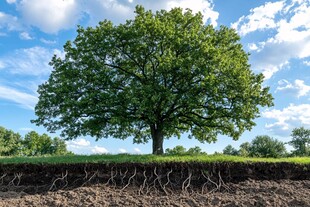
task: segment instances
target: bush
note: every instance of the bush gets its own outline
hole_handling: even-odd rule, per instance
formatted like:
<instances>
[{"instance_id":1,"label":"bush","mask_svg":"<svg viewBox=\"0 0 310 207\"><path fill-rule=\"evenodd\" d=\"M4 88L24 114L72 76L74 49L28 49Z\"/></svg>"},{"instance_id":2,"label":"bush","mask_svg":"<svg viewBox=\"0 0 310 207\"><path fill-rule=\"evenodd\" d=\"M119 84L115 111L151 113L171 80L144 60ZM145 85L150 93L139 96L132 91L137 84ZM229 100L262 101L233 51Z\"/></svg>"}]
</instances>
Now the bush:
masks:
<instances>
[{"instance_id":1,"label":"bush","mask_svg":"<svg viewBox=\"0 0 310 207\"><path fill-rule=\"evenodd\" d=\"M272 138L266 135L262 135L264 136L258 136L252 141L250 146L249 149L249 155L253 157L271 157L275 158L282 157L286 155L286 149L284 143L275 139Z\"/></svg>"},{"instance_id":2,"label":"bush","mask_svg":"<svg viewBox=\"0 0 310 207\"><path fill-rule=\"evenodd\" d=\"M177 145L177 146L171 149L169 148L166 149L165 153L169 155L188 155L203 154L207 154L204 152L202 152L201 148L197 146L193 147L194 148L190 148L187 150L182 146L181 145Z\"/></svg>"},{"instance_id":3,"label":"bush","mask_svg":"<svg viewBox=\"0 0 310 207\"><path fill-rule=\"evenodd\" d=\"M293 129L291 136L292 136L292 141L289 142L288 144L289 144L295 149L292 153L293 156L310 156L310 129L306 129L303 127L299 127L301 128L297 128Z\"/></svg>"},{"instance_id":4,"label":"bush","mask_svg":"<svg viewBox=\"0 0 310 207\"><path fill-rule=\"evenodd\" d=\"M238 150L233 147L232 145L230 145L226 146L223 150L223 154L227 155L231 155L235 156L239 155L239 154Z\"/></svg>"}]
</instances>

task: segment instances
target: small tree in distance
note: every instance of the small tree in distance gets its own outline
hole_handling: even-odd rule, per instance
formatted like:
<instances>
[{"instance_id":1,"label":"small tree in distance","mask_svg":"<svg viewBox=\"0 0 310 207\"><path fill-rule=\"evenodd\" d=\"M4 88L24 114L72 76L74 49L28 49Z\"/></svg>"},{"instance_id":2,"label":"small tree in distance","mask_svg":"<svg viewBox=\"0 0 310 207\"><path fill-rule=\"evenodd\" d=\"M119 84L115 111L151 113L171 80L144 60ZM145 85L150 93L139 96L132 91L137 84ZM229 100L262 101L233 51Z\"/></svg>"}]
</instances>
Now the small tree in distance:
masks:
<instances>
[{"instance_id":1,"label":"small tree in distance","mask_svg":"<svg viewBox=\"0 0 310 207\"><path fill-rule=\"evenodd\" d=\"M71 154L71 153L67 151L65 141L60 139L56 137L53 139L46 134L39 135L37 132L33 131L30 132L25 135L24 141L23 139L22 144L21 150L23 155L30 156L52 155L62 155Z\"/></svg>"},{"instance_id":2,"label":"small tree in distance","mask_svg":"<svg viewBox=\"0 0 310 207\"><path fill-rule=\"evenodd\" d=\"M236 149L231 145L227 145L223 150L223 154L236 156L240 154L239 153L237 149Z\"/></svg>"},{"instance_id":3,"label":"small tree in distance","mask_svg":"<svg viewBox=\"0 0 310 207\"><path fill-rule=\"evenodd\" d=\"M21 135L12 131L12 130L5 129L4 127L0 127L0 156L11 156L20 155L21 143Z\"/></svg>"},{"instance_id":4,"label":"small tree in distance","mask_svg":"<svg viewBox=\"0 0 310 207\"><path fill-rule=\"evenodd\" d=\"M165 153L169 155L191 155L206 154L205 152L202 152L201 148L197 146L191 148L190 147L187 151L186 148L180 145L178 145L171 149L169 148L166 149Z\"/></svg>"},{"instance_id":5,"label":"small tree in distance","mask_svg":"<svg viewBox=\"0 0 310 207\"><path fill-rule=\"evenodd\" d=\"M253 157L271 157L275 158L282 157L286 155L286 149L284 143L282 142L272 138L266 135L262 135L264 136L256 136L255 139L253 139L249 148L249 155Z\"/></svg>"},{"instance_id":6,"label":"small tree in distance","mask_svg":"<svg viewBox=\"0 0 310 207\"><path fill-rule=\"evenodd\" d=\"M249 142L245 142L241 144L239 148L239 155L244 157L248 157L250 154L250 150L251 144Z\"/></svg>"},{"instance_id":7,"label":"small tree in distance","mask_svg":"<svg viewBox=\"0 0 310 207\"><path fill-rule=\"evenodd\" d=\"M179 155L186 154L186 148L180 145L177 145L177 146L171 149L169 148L166 149L166 154L173 155Z\"/></svg>"},{"instance_id":8,"label":"small tree in distance","mask_svg":"<svg viewBox=\"0 0 310 207\"><path fill-rule=\"evenodd\" d=\"M163 145L164 139L176 136L180 137L182 133L187 133L201 142L216 142L218 134L228 135L236 141L245 130L250 130L255 124L253 120L259 116L259 106L272 106L272 98L268 87L261 86L264 79L262 74L255 74L251 71L247 53L243 50L240 38L234 29L223 26L216 30L210 25L205 25L201 13L193 14L191 10L184 11L180 8L175 8L170 11L161 10L155 13L146 10L141 6L136 6L135 18L117 26L113 25L111 21L106 20L102 22L95 28L86 28L78 27L77 36L73 42L67 42L64 47L65 58L54 56L50 64L54 69L46 82L38 87L39 101L35 108L37 119L32 121L38 125L43 125L50 133L61 129L61 135L67 139L90 135L97 139L110 137L125 139L132 136L135 143L145 143L151 140L153 144L153 154L163 154Z\"/></svg>"},{"instance_id":9,"label":"small tree in distance","mask_svg":"<svg viewBox=\"0 0 310 207\"><path fill-rule=\"evenodd\" d=\"M310 156L310 129L306 129L303 127L299 127L301 128L297 128L293 129L291 136L292 136L292 140L288 143L295 149L292 153L293 156Z\"/></svg>"}]
</instances>

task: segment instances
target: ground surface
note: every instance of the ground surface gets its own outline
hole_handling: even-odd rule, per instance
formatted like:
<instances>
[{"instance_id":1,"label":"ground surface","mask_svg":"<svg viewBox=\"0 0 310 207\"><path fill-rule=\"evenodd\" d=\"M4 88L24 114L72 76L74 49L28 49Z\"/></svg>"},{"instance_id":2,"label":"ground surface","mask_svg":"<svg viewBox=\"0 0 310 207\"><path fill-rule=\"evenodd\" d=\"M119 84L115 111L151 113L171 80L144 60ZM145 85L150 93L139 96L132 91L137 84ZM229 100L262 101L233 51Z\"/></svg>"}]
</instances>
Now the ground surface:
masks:
<instances>
[{"instance_id":1,"label":"ground surface","mask_svg":"<svg viewBox=\"0 0 310 207\"><path fill-rule=\"evenodd\" d=\"M12 189L5 192L0 192L0 206L6 207L17 206L91 206L147 206L185 206L225 206L229 207L238 206L282 206L310 206L310 181L294 181L288 180L266 181L247 180L239 183L226 183L226 187L223 192L194 192L184 192L186 193L171 192L168 196L162 193L151 192L139 194L139 187L129 187L122 191L120 188L99 184L86 187L80 187L69 190L61 190L36 194L28 194L20 190L23 186L19 186L19 189Z\"/></svg>"},{"instance_id":2,"label":"ground surface","mask_svg":"<svg viewBox=\"0 0 310 207\"><path fill-rule=\"evenodd\" d=\"M201 163L197 162L137 163L108 163L54 164L7 164L0 165L0 207L25 206L104 206L139 206L143 207L152 206L172 206L176 207L197 206L262 206L310 206L310 164L280 163L249 163L221 162Z\"/></svg>"}]
</instances>

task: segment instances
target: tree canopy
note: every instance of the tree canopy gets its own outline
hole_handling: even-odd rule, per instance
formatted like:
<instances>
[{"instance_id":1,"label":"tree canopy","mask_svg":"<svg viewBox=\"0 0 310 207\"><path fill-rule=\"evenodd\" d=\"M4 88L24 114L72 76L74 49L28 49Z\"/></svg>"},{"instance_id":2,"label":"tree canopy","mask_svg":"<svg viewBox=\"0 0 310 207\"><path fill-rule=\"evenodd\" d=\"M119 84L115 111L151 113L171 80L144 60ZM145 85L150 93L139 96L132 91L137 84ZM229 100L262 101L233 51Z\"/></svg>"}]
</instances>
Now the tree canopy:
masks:
<instances>
[{"instance_id":1,"label":"tree canopy","mask_svg":"<svg viewBox=\"0 0 310 207\"><path fill-rule=\"evenodd\" d=\"M0 156L27 156L50 155L62 155L71 154L73 153L68 151L65 141L57 137L52 138L46 134L41 135L34 131L29 132L23 137L19 134L0 126Z\"/></svg>"},{"instance_id":2,"label":"tree canopy","mask_svg":"<svg viewBox=\"0 0 310 207\"><path fill-rule=\"evenodd\" d=\"M294 148L294 151L292 153L293 155L298 156L309 156L310 154L310 129L307 129L303 127L301 127L293 129L291 136L292 136L292 140L288 143Z\"/></svg>"},{"instance_id":3,"label":"tree canopy","mask_svg":"<svg viewBox=\"0 0 310 207\"><path fill-rule=\"evenodd\" d=\"M155 13L146 10L141 6L137 6L135 19L127 20L125 24L113 25L112 21L104 20L95 27L78 27L77 36L73 42L68 41L64 46L65 58L54 56L50 64L54 68L48 80L38 87L39 101L35 108L37 119L33 120L36 124L45 126L49 132L60 130L62 135L67 139L73 139L82 135L90 135L97 139L111 137L122 139L133 137L134 143L144 143L153 140L153 154L163 154L163 140L187 132L193 137L202 142L215 142L218 134L227 135L237 140L245 130L250 130L255 124L253 120L259 115L259 106L272 106L272 98L268 87L262 87L263 74L255 74L251 71L248 59L249 54L244 51L238 35L235 30L222 26L217 29L203 23L201 13L193 14L191 10L184 11L178 7L168 11L162 10Z\"/></svg>"},{"instance_id":4,"label":"tree canopy","mask_svg":"<svg viewBox=\"0 0 310 207\"><path fill-rule=\"evenodd\" d=\"M21 146L22 148L21 141L22 139L20 134L16 133L11 130L5 129L4 127L0 127L0 156L5 156L18 155L20 152Z\"/></svg>"},{"instance_id":5,"label":"tree canopy","mask_svg":"<svg viewBox=\"0 0 310 207\"><path fill-rule=\"evenodd\" d=\"M231 145L227 145L223 150L223 154L236 156L239 155L239 151L236 149Z\"/></svg>"},{"instance_id":6,"label":"tree canopy","mask_svg":"<svg viewBox=\"0 0 310 207\"><path fill-rule=\"evenodd\" d=\"M262 135L260 136L256 136L252 141L250 146L249 147L249 155L253 157L271 157L275 158L282 157L286 155L286 151L285 144L282 142L267 135Z\"/></svg>"}]
</instances>

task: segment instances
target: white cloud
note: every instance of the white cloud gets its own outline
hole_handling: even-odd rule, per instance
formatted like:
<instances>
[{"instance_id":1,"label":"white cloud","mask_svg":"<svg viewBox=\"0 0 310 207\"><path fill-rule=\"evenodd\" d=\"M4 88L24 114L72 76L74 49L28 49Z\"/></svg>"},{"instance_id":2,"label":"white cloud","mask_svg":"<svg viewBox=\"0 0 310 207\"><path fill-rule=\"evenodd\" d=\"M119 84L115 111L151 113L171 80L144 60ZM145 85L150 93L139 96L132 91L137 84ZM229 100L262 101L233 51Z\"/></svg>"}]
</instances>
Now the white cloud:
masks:
<instances>
[{"instance_id":1,"label":"white cloud","mask_svg":"<svg viewBox=\"0 0 310 207\"><path fill-rule=\"evenodd\" d=\"M41 38L40 41L46 44L52 45L50 44L56 44L56 41L54 40L47 40L43 38Z\"/></svg>"},{"instance_id":2,"label":"white cloud","mask_svg":"<svg viewBox=\"0 0 310 207\"><path fill-rule=\"evenodd\" d=\"M219 13L215 11L214 12L212 0L194 0L190 1L186 0L158 0L158 1L130 0L126 1L122 0L107 0L109 1L95 0L90 1L84 0L55 0L51 1L33 0L18 0L16 3L17 8L21 13L22 17L22 21L24 24L34 26L47 33L56 33L61 30L75 28L79 21L89 19L91 25L97 25L99 21L106 19L110 20L117 24L125 22L126 19L130 19L134 17L135 5L142 5L147 9L155 11L163 9L169 10L174 7L180 7L184 9L190 8L194 12L200 12L203 14L205 23L210 23L215 26L217 26L217 21ZM16 17L12 17L15 21L17 23ZM0 17L0 28L1 26L1 15Z\"/></svg>"},{"instance_id":3,"label":"white cloud","mask_svg":"<svg viewBox=\"0 0 310 207\"><path fill-rule=\"evenodd\" d=\"M298 105L290 104L289 106L281 110L275 110L277 109L270 110L266 110L266 111L262 113L262 116L268 119L272 119L276 120L274 123L270 124L266 124L266 128L278 135L289 135L292 129L301 126L310 127L310 104L304 104Z\"/></svg>"},{"instance_id":4,"label":"white cloud","mask_svg":"<svg viewBox=\"0 0 310 207\"><path fill-rule=\"evenodd\" d=\"M93 154L107 154L108 152L108 150L106 148L102 147L100 147L96 145L91 151Z\"/></svg>"},{"instance_id":5,"label":"white cloud","mask_svg":"<svg viewBox=\"0 0 310 207\"><path fill-rule=\"evenodd\" d=\"M270 28L275 28L276 26L275 18L278 13L284 8L284 4L283 0L278 2L268 2L264 5L255 8L250 10L251 14L247 16L242 16L237 22L232 24L232 27L239 31L240 35L245 35L249 33L254 31L267 29Z\"/></svg>"},{"instance_id":6,"label":"white cloud","mask_svg":"<svg viewBox=\"0 0 310 207\"><path fill-rule=\"evenodd\" d=\"M303 61L303 64L307 65L305 66L310 66L310 61Z\"/></svg>"},{"instance_id":7,"label":"white cloud","mask_svg":"<svg viewBox=\"0 0 310 207\"><path fill-rule=\"evenodd\" d=\"M119 151L121 153L127 153L127 150L122 148L120 148Z\"/></svg>"},{"instance_id":8,"label":"white cloud","mask_svg":"<svg viewBox=\"0 0 310 207\"><path fill-rule=\"evenodd\" d=\"M295 83L290 83L290 82L284 79L282 81L281 79L278 83L279 86L277 87L276 91L280 91L294 95L298 97L307 96L305 95L310 94L310 86L305 84L303 80L296 79L294 82Z\"/></svg>"},{"instance_id":9,"label":"white cloud","mask_svg":"<svg viewBox=\"0 0 310 207\"><path fill-rule=\"evenodd\" d=\"M9 31L18 31L22 29L22 27L17 17L10 15L0 11L0 29L7 29Z\"/></svg>"},{"instance_id":10,"label":"white cloud","mask_svg":"<svg viewBox=\"0 0 310 207\"><path fill-rule=\"evenodd\" d=\"M74 140L66 141L67 146L68 150L69 150L77 154L104 154L108 153L108 150L106 148L102 147L95 145L97 146L92 146L90 142L84 138L80 138L76 140Z\"/></svg>"},{"instance_id":11,"label":"white cloud","mask_svg":"<svg viewBox=\"0 0 310 207\"><path fill-rule=\"evenodd\" d=\"M15 3L17 1L15 0L7 0L5 1L9 4Z\"/></svg>"},{"instance_id":12,"label":"white cloud","mask_svg":"<svg viewBox=\"0 0 310 207\"><path fill-rule=\"evenodd\" d=\"M130 19L134 17L134 11L136 5L140 5L144 6L147 10L151 9L153 11L161 10L162 9L169 10L174 7L180 7L184 9L188 8L195 12L201 12L204 16L204 21L207 23L211 23L216 27L219 13L213 10L213 5L211 0L190 0L192 1L184 0L157 0L156 2L152 1L138 0L132 1L110 0L108 1L94 0L80 5L80 7L83 8L82 12L86 12L89 17L92 25L96 24L104 19L108 19L113 21L115 23L123 23L126 19Z\"/></svg>"},{"instance_id":13,"label":"white cloud","mask_svg":"<svg viewBox=\"0 0 310 207\"><path fill-rule=\"evenodd\" d=\"M310 1L302 1L288 0L286 1L278 1L273 3L269 2L262 6L252 9L250 15L241 17L238 21L232 25L242 35L248 35L252 32L265 30L268 34L266 38L260 41L260 46L252 44L249 45L249 49L253 51L250 60L253 69L259 72L263 72L267 79L272 77L277 72L287 66L292 59L301 59L310 57Z\"/></svg>"},{"instance_id":14,"label":"white cloud","mask_svg":"<svg viewBox=\"0 0 310 207\"><path fill-rule=\"evenodd\" d=\"M19 39L26 40L32 40L33 39L30 35L30 34L26 32L21 32L23 33L20 33L19 37L21 38Z\"/></svg>"},{"instance_id":15,"label":"white cloud","mask_svg":"<svg viewBox=\"0 0 310 207\"><path fill-rule=\"evenodd\" d=\"M87 140L83 138L80 138L80 139L69 141L69 143L68 143L70 146L75 148L86 147L90 146L90 141Z\"/></svg>"},{"instance_id":16,"label":"white cloud","mask_svg":"<svg viewBox=\"0 0 310 207\"><path fill-rule=\"evenodd\" d=\"M40 28L43 32L50 33L57 33L59 30L64 29L75 28L77 23L80 16L78 6L78 1L72 0L55 0L51 1L33 0L22 0L18 2L17 7L21 12L23 19L27 24Z\"/></svg>"},{"instance_id":17,"label":"white cloud","mask_svg":"<svg viewBox=\"0 0 310 207\"><path fill-rule=\"evenodd\" d=\"M249 43L248 46L249 50L252 51L260 52L265 46L266 43L264 42L260 42L258 43Z\"/></svg>"},{"instance_id":18,"label":"white cloud","mask_svg":"<svg viewBox=\"0 0 310 207\"><path fill-rule=\"evenodd\" d=\"M142 153L140 149L138 148L134 148L134 153L137 154L141 154Z\"/></svg>"},{"instance_id":19,"label":"white cloud","mask_svg":"<svg viewBox=\"0 0 310 207\"><path fill-rule=\"evenodd\" d=\"M11 101L15 103L16 103L24 108L33 110L38 100L38 98L34 95L23 92L16 89L4 86L0 86L0 99Z\"/></svg>"},{"instance_id":20,"label":"white cloud","mask_svg":"<svg viewBox=\"0 0 310 207\"><path fill-rule=\"evenodd\" d=\"M1 67L7 70L12 74L29 75L34 76L47 75L51 73L51 68L48 63L49 63L53 55L56 54L60 56L63 56L62 52L58 50L51 50L41 47L31 47L33 48L20 49L16 50L13 54L5 55L7 56L0 57Z\"/></svg>"},{"instance_id":21,"label":"white cloud","mask_svg":"<svg viewBox=\"0 0 310 207\"><path fill-rule=\"evenodd\" d=\"M192 1L184 0L176 0L172 1L167 1L167 5L169 9L176 7L180 7L185 9L188 8L192 10L195 13L201 12L203 14L204 18L204 22L208 22L209 21L215 28L217 25L217 20L219 16L219 13L213 10L213 6L210 1L202 0L190 0Z\"/></svg>"},{"instance_id":22,"label":"white cloud","mask_svg":"<svg viewBox=\"0 0 310 207\"><path fill-rule=\"evenodd\" d=\"M254 51L258 50L260 48L256 45L258 44L252 43L248 44L248 46L249 50Z\"/></svg>"},{"instance_id":23,"label":"white cloud","mask_svg":"<svg viewBox=\"0 0 310 207\"><path fill-rule=\"evenodd\" d=\"M30 131L34 131L34 129L32 128L25 127L23 128L18 129L21 131L25 131L29 132Z\"/></svg>"},{"instance_id":24,"label":"white cloud","mask_svg":"<svg viewBox=\"0 0 310 207\"><path fill-rule=\"evenodd\" d=\"M5 67L4 61L3 63L0 59L0 69L4 69Z\"/></svg>"}]
</instances>

